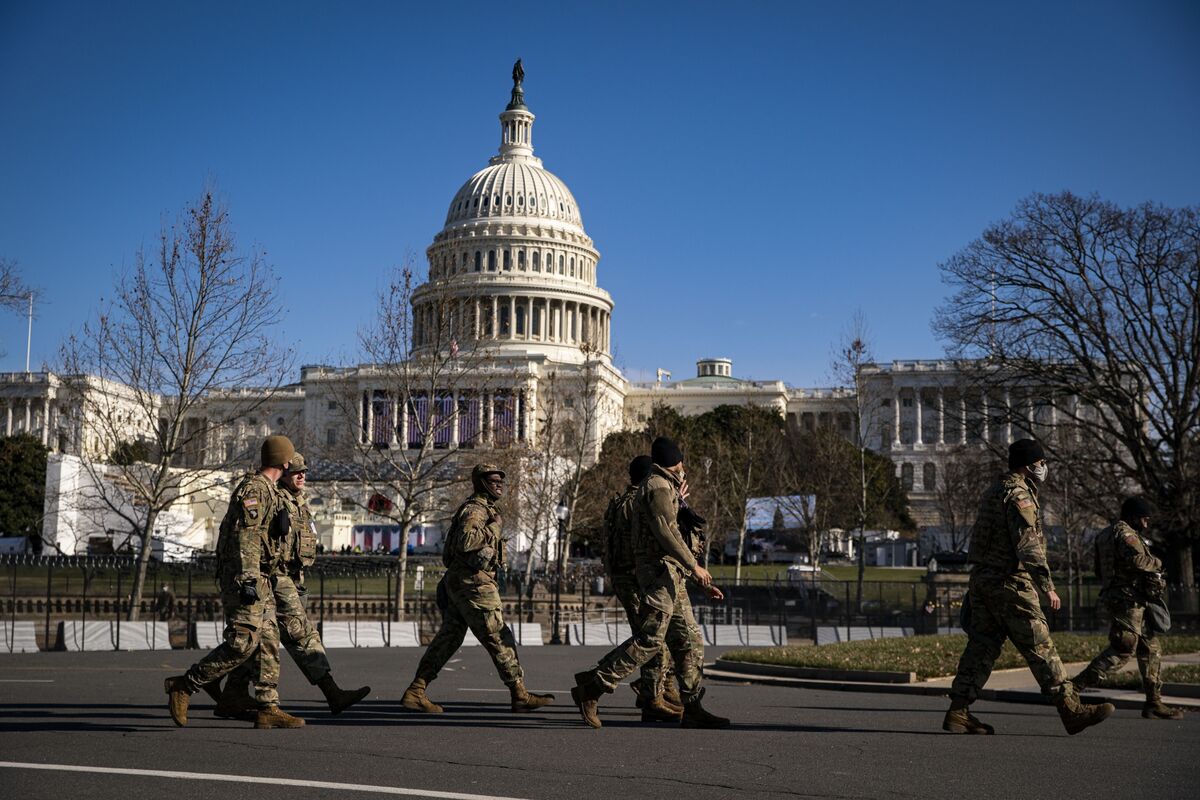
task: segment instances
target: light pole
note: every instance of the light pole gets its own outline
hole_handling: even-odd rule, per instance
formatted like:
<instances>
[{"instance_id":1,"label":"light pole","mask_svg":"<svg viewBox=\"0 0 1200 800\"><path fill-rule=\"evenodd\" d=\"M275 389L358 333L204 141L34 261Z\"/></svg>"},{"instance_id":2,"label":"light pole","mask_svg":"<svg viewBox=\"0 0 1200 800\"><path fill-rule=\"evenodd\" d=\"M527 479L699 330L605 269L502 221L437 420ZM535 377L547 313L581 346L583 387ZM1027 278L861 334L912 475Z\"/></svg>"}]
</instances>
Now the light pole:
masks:
<instances>
[{"instance_id":1,"label":"light pole","mask_svg":"<svg viewBox=\"0 0 1200 800\"><path fill-rule=\"evenodd\" d=\"M556 556L557 564L554 603L554 610L553 633L549 644L559 645L564 643L561 636L560 618L562 573L563 563L563 549L566 522L569 515L569 508L562 499L554 509L558 524Z\"/></svg>"}]
</instances>

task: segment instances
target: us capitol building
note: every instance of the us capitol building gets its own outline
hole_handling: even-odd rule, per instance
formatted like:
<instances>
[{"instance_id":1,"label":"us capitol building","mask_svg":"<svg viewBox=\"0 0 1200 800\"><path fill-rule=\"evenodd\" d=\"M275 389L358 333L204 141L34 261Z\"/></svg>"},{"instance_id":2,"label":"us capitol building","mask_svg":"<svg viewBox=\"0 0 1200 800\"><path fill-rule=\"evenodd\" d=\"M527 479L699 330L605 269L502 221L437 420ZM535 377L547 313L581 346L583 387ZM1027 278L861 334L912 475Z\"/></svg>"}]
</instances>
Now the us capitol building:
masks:
<instances>
[{"instance_id":1,"label":"us capitol building","mask_svg":"<svg viewBox=\"0 0 1200 800\"><path fill-rule=\"evenodd\" d=\"M537 448L545 410L556 401L572 407L571 397L549 397L587 375L596 400L587 436L592 459L607 433L641 427L655 405L665 405L692 416L726 404L755 404L777 409L790 423L807 428L827 426L853 437L852 393L844 389L801 389L776 381L749 381L736 378L729 358L707 358L697 361L695 377L672 382L664 369L654 383L630 384L611 362L613 298L598 284L600 253L585 230L579 204L570 189L533 154L534 115L525 104L519 61L509 104L500 112L500 150L452 196L443 226L427 249L428 279L412 293L412 351L415 358L447 345L447 330L456 348L488 348L487 379L467 380L443 396L393 403L378 365L302 367L297 383L284 387L262 411L190 455L193 467L251 452L266 434L285 433L306 453L322 452L348 436L378 447L420 447L422 434L409 415L426 412L425 403L441 404L456 420L438 431L440 448L471 448L469 461L481 460L489 449ZM954 422L966 416L967 397L956 391L958 368L949 361L903 361L871 368L872 418L879 422L869 446L892 457L910 497L916 519L925 526L938 523L931 505L942 454L968 442L968 427ZM90 425L77 392L97 391L120 397L123 388L44 373L0 373L0 423L4 435L33 434L52 451L50 480L67 485L71 457L103 461L114 447ZM318 515L321 539L330 549L359 542L374 522L365 514L331 502ZM1013 437L1013 431L984 425L971 431L970 441ZM213 520L193 521L193 542L215 534ZM341 397L352 396L358 417L348 426ZM131 412L128 440L147 435ZM319 497L324 476L315 468L309 485ZM47 530L46 537L64 545L63 536ZM213 397L212 411L229 398ZM202 414L192 422L200 429L206 424Z\"/></svg>"}]
</instances>

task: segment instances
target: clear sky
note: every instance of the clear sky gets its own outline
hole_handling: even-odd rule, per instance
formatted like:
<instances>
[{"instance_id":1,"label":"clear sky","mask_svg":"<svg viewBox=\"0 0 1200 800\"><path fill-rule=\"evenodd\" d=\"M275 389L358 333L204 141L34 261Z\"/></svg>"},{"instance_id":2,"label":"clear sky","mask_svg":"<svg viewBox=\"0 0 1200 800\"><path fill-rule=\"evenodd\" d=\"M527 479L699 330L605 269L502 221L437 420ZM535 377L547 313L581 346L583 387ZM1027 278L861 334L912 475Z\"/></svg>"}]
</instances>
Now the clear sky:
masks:
<instances>
[{"instance_id":1,"label":"clear sky","mask_svg":"<svg viewBox=\"0 0 1200 800\"><path fill-rule=\"evenodd\" d=\"M1200 204L1200 2L826 2L546 3L82 2L0 0L0 255L15 260L44 294L34 325L33 364L54 363L59 342L97 308L119 270L210 180L227 200L240 240L260 243L280 276L288 335L302 363L343 363L356 357L356 337L390 268L429 245L457 188L495 152L514 58L523 57L536 153L572 190L601 255L598 282L613 295L616 362L635 380L661 366L688 378L699 356L731 356L737 376L827 385L831 348L857 309L867 318L878 359L932 358L943 353L928 324L945 291L936 266L1033 191L1096 193L1126 206L1150 200L1176 206ZM24 368L25 320L0 312L0 371Z\"/></svg>"}]
</instances>

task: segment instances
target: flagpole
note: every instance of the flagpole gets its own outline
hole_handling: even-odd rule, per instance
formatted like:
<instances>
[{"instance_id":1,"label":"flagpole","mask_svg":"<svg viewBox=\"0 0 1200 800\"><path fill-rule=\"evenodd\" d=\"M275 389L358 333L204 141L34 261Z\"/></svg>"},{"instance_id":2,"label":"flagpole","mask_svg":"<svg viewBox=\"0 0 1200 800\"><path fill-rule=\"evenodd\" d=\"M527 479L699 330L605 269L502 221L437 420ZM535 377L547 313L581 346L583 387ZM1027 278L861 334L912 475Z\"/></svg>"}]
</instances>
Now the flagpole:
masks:
<instances>
[{"instance_id":1,"label":"flagpole","mask_svg":"<svg viewBox=\"0 0 1200 800\"><path fill-rule=\"evenodd\" d=\"M29 299L28 318L27 341L27 348L25 368L26 373L30 373L30 359L31 343L32 327L33 305L33 293L31 290L28 295Z\"/></svg>"}]
</instances>

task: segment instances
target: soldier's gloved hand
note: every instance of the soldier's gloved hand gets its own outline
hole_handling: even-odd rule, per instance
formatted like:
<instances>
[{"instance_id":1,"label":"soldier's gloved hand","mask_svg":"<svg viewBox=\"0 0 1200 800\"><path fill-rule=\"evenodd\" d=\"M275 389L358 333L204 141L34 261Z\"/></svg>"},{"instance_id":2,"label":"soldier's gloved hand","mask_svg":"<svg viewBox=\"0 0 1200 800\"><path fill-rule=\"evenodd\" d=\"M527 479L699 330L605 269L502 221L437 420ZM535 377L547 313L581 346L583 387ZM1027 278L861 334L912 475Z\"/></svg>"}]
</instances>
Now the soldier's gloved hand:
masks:
<instances>
[{"instance_id":1,"label":"soldier's gloved hand","mask_svg":"<svg viewBox=\"0 0 1200 800\"><path fill-rule=\"evenodd\" d=\"M239 586L239 594L238 592L239 601L244 605L251 605L258 602L259 598L256 581L247 581Z\"/></svg>"},{"instance_id":2,"label":"soldier's gloved hand","mask_svg":"<svg viewBox=\"0 0 1200 800\"><path fill-rule=\"evenodd\" d=\"M1155 574L1148 576L1145 580L1145 594L1151 599L1159 599L1165 594L1166 588L1166 583L1163 577L1159 574Z\"/></svg>"}]
</instances>

